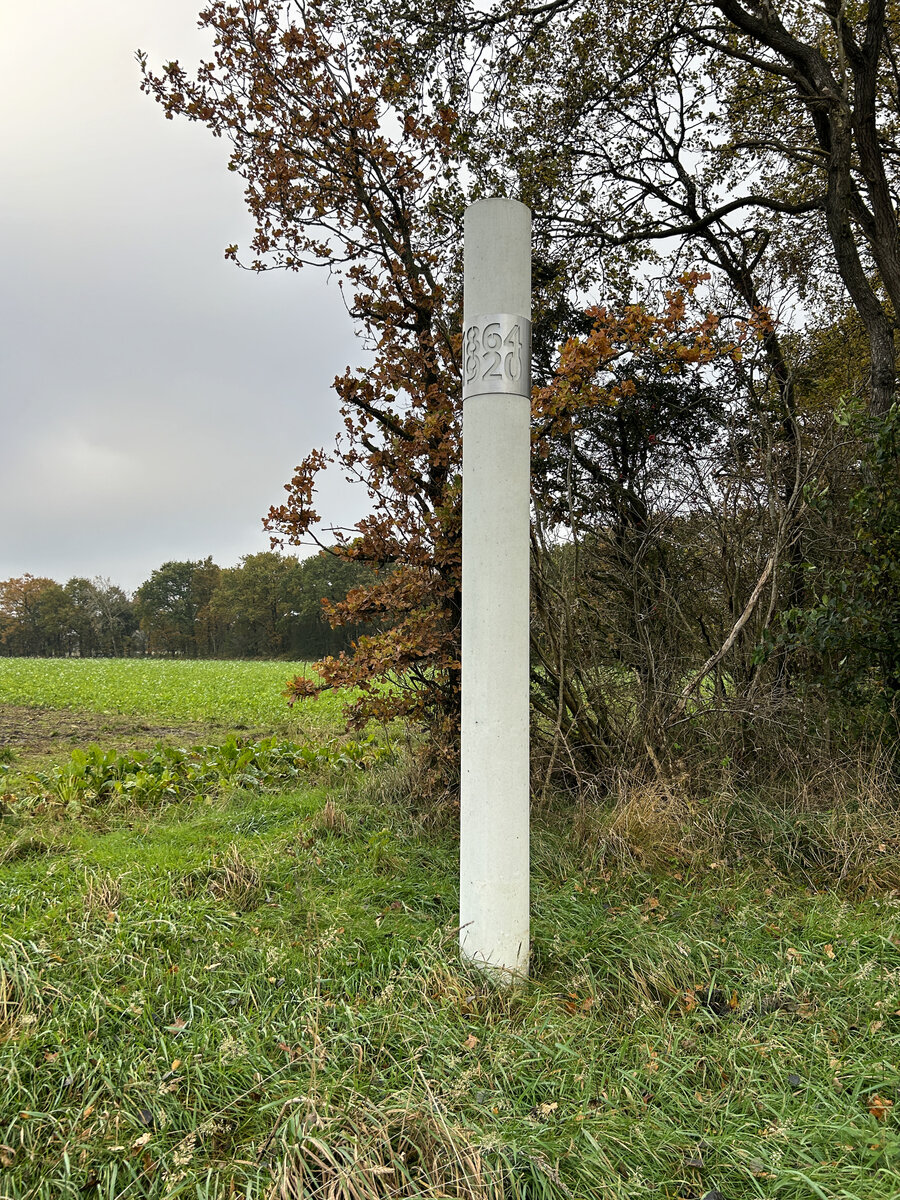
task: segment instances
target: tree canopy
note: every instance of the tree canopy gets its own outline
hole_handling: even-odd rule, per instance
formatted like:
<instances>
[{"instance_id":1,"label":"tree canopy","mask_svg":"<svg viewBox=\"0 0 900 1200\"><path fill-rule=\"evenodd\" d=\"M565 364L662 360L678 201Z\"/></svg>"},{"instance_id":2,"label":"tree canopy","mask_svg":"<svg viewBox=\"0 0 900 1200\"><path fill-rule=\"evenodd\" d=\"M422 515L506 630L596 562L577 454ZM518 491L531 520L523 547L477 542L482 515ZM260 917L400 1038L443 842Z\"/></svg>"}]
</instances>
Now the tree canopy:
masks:
<instances>
[{"instance_id":1,"label":"tree canopy","mask_svg":"<svg viewBox=\"0 0 900 1200\"><path fill-rule=\"evenodd\" d=\"M513 194L534 211L534 697L544 720L595 762L626 736L662 744L711 682L718 698L794 688L798 661L789 639L765 639L786 614L812 610L815 572L835 569L840 541L825 535L818 495L832 497L831 529L849 519L893 404L896 377L895 316L900 290L897 117L900 5L877 0L850 5L827 0L813 13L799 0L686 0L638 5L630 0L412 4L408 0L212 1L199 17L212 39L210 58L192 75L175 61L156 68L141 54L144 88L173 116L201 122L231 143L231 169L242 175L256 230L247 255L230 245L226 255L252 270L320 265L339 276L348 308L365 339L369 359L334 380L343 424L334 449L310 448L265 522L276 544L333 538L346 561L371 565L375 580L331 608L331 621L370 624L354 655L327 656L319 665L322 686L357 686L354 721L399 714L425 721L434 733L455 731L459 701L461 217L466 203L488 194ZM332 462L367 485L371 510L349 536L325 530L315 504L316 476ZM849 441L834 419L850 388L868 415ZM609 694L616 677L639 699L627 703ZM695 580L676 563L696 563Z\"/></svg>"},{"instance_id":2,"label":"tree canopy","mask_svg":"<svg viewBox=\"0 0 900 1200\"><path fill-rule=\"evenodd\" d=\"M27 575L0 581L0 655L115 657L146 654L186 657L212 657L310 659L351 650L357 638L370 631L365 624L349 623L334 629L326 619L323 603L342 603L350 590L372 580L370 571L327 550L303 560L273 552L244 556L235 567L222 569L210 557L196 561L170 561L155 569L132 597L106 579L74 577L62 586L54 580Z\"/></svg>"}]
</instances>

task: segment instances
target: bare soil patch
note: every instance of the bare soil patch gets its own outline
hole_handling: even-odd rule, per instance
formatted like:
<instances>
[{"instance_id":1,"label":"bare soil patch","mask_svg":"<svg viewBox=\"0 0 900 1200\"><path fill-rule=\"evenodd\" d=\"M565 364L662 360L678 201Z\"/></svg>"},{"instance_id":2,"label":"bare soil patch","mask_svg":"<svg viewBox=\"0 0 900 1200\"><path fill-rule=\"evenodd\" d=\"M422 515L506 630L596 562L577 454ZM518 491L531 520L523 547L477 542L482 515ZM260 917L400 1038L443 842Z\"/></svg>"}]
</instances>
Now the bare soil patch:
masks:
<instances>
[{"instance_id":1,"label":"bare soil patch","mask_svg":"<svg viewBox=\"0 0 900 1200\"><path fill-rule=\"evenodd\" d=\"M67 754L76 747L97 744L106 749L147 749L159 742L192 744L221 741L232 731L230 727L210 722L193 722L177 724L150 723L139 717L116 714L0 704L0 754L5 749L12 750L17 764ZM256 731L240 730L242 736L257 737Z\"/></svg>"}]
</instances>

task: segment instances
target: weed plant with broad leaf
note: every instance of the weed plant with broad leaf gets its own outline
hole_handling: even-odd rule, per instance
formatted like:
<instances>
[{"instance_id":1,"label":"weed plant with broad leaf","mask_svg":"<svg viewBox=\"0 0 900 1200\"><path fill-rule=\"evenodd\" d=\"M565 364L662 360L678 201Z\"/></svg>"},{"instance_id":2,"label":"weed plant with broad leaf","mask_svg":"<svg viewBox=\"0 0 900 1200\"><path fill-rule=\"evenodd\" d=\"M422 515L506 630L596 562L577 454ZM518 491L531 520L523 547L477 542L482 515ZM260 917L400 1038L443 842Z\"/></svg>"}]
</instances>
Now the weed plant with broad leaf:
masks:
<instances>
[{"instance_id":1,"label":"weed plant with broad leaf","mask_svg":"<svg viewBox=\"0 0 900 1200\"><path fill-rule=\"evenodd\" d=\"M190 749L159 745L152 751L121 752L104 750L97 746L72 751L68 762L20 777L17 792L7 794L5 802L27 807L36 803L59 807L72 817L87 809L161 806L188 799L217 795L230 790L273 791L288 787L307 777L336 777L349 771L361 771L391 760L396 752L391 743L380 743L372 733L360 741L317 744L300 744L276 737L247 742L231 734L221 745L196 746Z\"/></svg>"}]
</instances>

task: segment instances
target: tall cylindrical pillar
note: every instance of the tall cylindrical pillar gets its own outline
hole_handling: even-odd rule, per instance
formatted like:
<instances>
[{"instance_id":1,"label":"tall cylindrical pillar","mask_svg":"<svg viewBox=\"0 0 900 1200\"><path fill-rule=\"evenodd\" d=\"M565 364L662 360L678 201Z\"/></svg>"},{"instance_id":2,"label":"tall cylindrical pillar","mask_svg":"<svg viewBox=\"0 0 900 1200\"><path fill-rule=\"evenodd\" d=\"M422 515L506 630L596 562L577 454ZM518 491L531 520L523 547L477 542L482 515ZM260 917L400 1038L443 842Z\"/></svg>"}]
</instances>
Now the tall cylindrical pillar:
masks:
<instances>
[{"instance_id":1,"label":"tall cylindrical pillar","mask_svg":"<svg viewBox=\"0 0 900 1200\"><path fill-rule=\"evenodd\" d=\"M531 212L524 204L506 199L487 199L471 205L465 213L463 382L462 673L460 896L460 943L463 956L506 978L527 974L529 947L529 674Z\"/></svg>"}]
</instances>

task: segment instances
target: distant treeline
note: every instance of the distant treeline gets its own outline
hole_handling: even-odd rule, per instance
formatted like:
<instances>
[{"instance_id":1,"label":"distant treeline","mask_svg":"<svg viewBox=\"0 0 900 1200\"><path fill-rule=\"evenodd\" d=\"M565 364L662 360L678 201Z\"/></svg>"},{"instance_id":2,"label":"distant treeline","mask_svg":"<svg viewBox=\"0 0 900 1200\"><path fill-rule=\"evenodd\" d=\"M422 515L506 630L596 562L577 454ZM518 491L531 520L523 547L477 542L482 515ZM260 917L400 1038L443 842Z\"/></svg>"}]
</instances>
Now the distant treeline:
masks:
<instances>
[{"instance_id":1,"label":"distant treeline","mask_svg":"<svg viewBox=\"0 0 900 1200\"><path fill-rule=\"evenodd\" d=\"M197 658L217 657L313 659L347 650L366 627L348 626L332 629L323 615L322 600L342 600L351 588L372 581L371 570L323 551L302 561L273 551L244 556L237 567L222 569L209 557L199 561L164 562L131 596L107 579L72 578L65 583L30 575L0 581L0 656L40 656L121 657L147 654Z\"/></svg>"}]
</instances>

